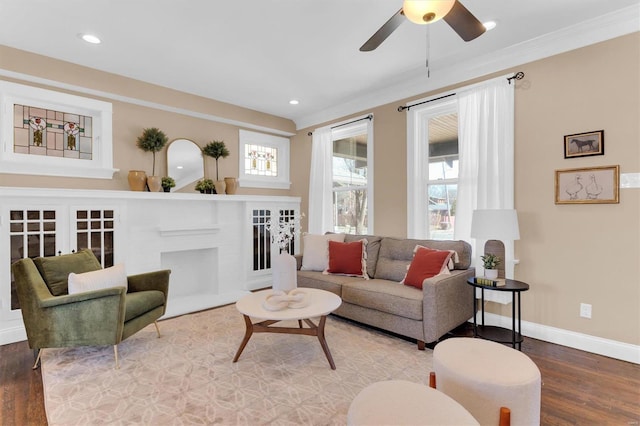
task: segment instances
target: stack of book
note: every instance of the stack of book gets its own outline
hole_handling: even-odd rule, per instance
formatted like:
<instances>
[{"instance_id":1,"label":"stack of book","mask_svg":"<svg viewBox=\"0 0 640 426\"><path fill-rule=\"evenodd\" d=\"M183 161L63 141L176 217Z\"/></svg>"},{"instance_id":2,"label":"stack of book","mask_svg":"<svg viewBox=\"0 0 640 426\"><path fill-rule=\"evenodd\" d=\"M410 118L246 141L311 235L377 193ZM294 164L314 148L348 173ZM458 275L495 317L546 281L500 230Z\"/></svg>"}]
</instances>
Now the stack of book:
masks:
<instances>
[{"instance_id":1,"label":"stack of book","mask_svg":"<svg viewBox=\"0 0 640 426\"><path fill-rule=\"evenodd\" d=\"M484 277L475 277L474 279L474 283L485 286L497 287L500 283L496 280L489 279Z\"/></svg>"}]
</instances>

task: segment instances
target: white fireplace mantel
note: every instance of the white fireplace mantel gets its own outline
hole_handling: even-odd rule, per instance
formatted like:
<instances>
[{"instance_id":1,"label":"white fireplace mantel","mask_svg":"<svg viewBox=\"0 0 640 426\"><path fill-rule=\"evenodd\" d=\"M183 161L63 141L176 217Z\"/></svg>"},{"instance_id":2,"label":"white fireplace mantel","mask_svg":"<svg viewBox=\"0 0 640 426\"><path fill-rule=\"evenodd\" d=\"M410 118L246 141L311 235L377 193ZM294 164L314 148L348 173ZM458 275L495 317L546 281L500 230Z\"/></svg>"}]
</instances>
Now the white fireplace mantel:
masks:
<instances>
[{"instance_id":1,"label":"white fireplace mantel","mask_svg":"<svg viewBox=\"0 0 640 426\"><path fill-rule=\"evenodd\" d=\"M128 275L162 269L172 269L166 318L234 302L252 290L270 286L271 269L254 270L254 212L267 210L276 215L279 210L300 210L300 198L284 196L214 195L191 193L151 193L147 192L40 188L0 187L0 345L26 339L19 309L11 309L10 266L11 258L10 211L18 209L51 209L56 211L56 252L66 253L76 249L76 237L73 233L74 209L109 209L114 211L114 263L124 263Z\"/></svg>"}]
</instances>

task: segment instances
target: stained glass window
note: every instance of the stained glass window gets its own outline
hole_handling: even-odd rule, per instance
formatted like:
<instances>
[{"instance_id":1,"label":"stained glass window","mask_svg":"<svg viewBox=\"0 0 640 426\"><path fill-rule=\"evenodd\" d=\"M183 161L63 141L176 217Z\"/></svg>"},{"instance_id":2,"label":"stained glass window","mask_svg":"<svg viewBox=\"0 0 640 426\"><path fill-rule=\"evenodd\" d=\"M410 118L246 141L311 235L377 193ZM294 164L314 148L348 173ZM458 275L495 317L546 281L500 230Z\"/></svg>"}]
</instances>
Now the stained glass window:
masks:
<instances>
[{"instance_id":1,"label":"stained glass window","mask_svg":"<svg viewBox=\"0 0 640 426\"><path fill-rule=\"evenodd\" d=\"M240 186L244 187L290 189L289 172L289 142L288 138L243 130L239 130L239 137L239 176Z\"/></svg>"},{"instance_id":2,"label":"stained glass window","mask_svg":"<svg viewBox=\"0 0 640 426\"><path fill-rule=\"evenodd\" d=\"M25 105L14 104L14 152L16 153L92 160L93 139L92 130L92 117Z\"/></svg>"},{"instance_id":3,"label":"stained glass window","mask_svg":"<svg viewBox=\"0 0 640 426\"><path fill-rule=\"evenodd\" d=\"M247 144L245 147L245 173L250 175L267 176L278 176L278 152L277 148L252 144Z\"/></svg>"}]
</instances>

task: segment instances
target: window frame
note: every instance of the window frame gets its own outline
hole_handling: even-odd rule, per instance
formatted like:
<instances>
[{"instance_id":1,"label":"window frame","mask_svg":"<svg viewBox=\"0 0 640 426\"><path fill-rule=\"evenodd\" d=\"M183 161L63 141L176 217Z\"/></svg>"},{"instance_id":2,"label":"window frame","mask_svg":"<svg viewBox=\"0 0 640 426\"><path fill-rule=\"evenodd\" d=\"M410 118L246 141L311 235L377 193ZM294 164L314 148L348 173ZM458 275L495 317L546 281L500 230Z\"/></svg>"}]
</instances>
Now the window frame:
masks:
<instances>
[{"instance_id":1,"label":"window frame","mask_svg":"<svg viewBox=\"0 0 640 426\"><path fill-rule=\"evenodd\" d=\"M239 174L238 183L242 187L281 189L289 190L291 185L290 178L290 139L285 137L239 129L239 164ZM278 155L278 176L265 176L253 175L246 173L245 164L245 147L250 144L259 145L277 149Z\"/></svg>"},{"instance_id":2,"label":"window frame","mask_svg":"<svg viewBox=\"0 0 640 426\"><path fill-rule=\"evenodd\" d=\"M331 189L332 210L335 211L335 207L336 193L355 190L366 190L367 198L366 209L367 207L367 234L373 234L374 230L374 196L373 179L374 173L373 118L371 114L363 119L358 119L348 123L334 125L331 131L331 156L332 160L330 165L331 169L331 180L332 184ZM333 145L334 141L356 136L365 132L367 136L367 172L366 185L337 188L333 188ZM335 231L336 224L334 221L333 226Z\"/></svg>"},{"instance_id":3,"label":"window frame","mask_svg":"<svg viewBox=\"0 0 640 426\"><path fill-rule=\"evenodd\" d=\"M30 86L0 80L0 124L2 141L0 148L0 167L1 173L6 173L108 179L112 179L114 173L119 170L113 168L112 107L111 103ZM92 130L93 134L92 159L77 159L14 153L14 104L28 105L47 109L62 110L93 117Z\"/></svg>"},{"instance_id":4,"label":"window frame","mask_svg":"<svg viewBox=\"0 0 640 426\"><path fill-rule=\"evenodd\" d=\"M426 212L428 218L429 185L446 184L452 183L452 179L445 179L434 181L429 181L429 167L424 167L424 164L429 164L429 145L420 142L429 139L429 128L428 123L430 118L451 113L458 113L458 102L456 96L438 95L444 99L430 101L428 98L424 104L412 107L409 111L407 118L407 237L419 239L430 238L429 220L424 220Z\"/></svg>"}]
</instances>

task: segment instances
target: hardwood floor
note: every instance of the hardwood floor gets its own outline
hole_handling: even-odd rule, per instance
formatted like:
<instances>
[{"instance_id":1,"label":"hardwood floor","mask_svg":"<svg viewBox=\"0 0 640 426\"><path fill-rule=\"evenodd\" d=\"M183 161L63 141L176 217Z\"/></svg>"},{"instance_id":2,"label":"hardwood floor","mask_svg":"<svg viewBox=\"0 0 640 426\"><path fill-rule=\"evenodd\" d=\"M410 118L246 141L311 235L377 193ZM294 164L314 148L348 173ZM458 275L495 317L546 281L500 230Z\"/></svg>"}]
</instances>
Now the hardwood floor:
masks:
<instances>
[{"instance_id":1,"label":"hardwood floor","mask_svg":"<svg viewBox=\"0 0 640 426\"><path fill-rule=\"evenodd\" d=\"M640 365L633 364L537 340L526 338L521 349L538 365L542 375L541 425L640 425ZM0 395L2 403L0 414L0 425L6 426L47 425L43 399L43 391L40 370L31 370L35 357L25 341L0 347Z\"/></svg>"}]
</instances>

